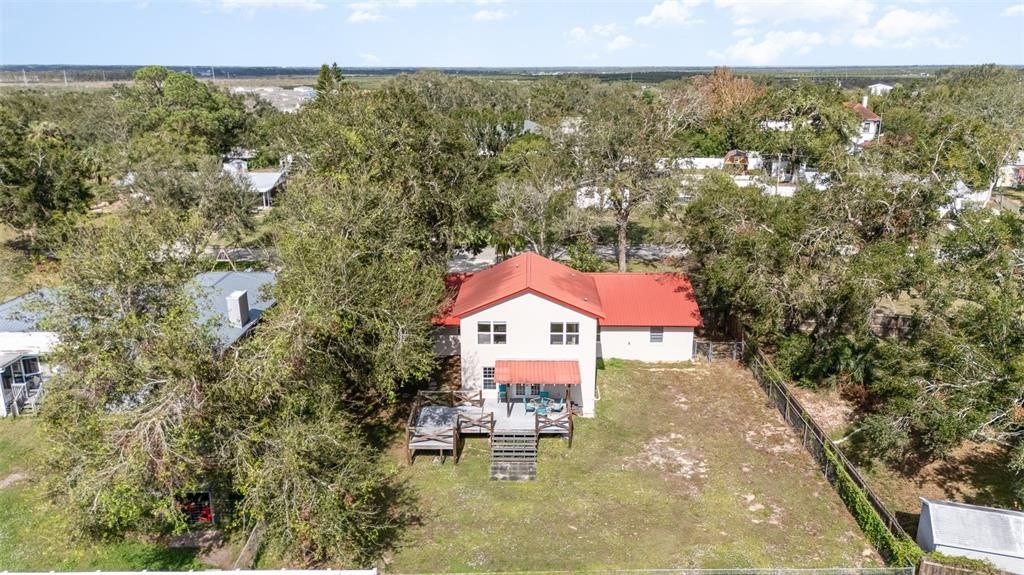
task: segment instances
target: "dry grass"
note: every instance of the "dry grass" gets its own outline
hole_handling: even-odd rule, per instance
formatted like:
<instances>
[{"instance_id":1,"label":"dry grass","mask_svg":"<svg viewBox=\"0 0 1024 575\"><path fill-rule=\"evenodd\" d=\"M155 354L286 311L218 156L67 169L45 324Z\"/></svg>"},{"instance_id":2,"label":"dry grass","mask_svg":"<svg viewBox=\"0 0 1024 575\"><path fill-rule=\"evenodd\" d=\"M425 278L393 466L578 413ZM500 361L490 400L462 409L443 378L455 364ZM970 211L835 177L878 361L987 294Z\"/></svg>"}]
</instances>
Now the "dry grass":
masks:
<instances>
[{"instance_id":1,"label":"dry grass","mask_svg":"<svg viewBox=\"0 0 1024 575\"><path fill-rule=\"evenodd\" d=\"M489 481L487 442L471 439L460 465L439 464L421 456L406 474L421 495L422 523L410 532L404 546L391 557L388 572L499 571L711 567L772 567L874 566L881 563L834 492L746 370L734 364L659 366L615 363L599 373L600 400L596 418L578 421L576 442L570 451L560 439L542 439L538 481L515 483Z\"/></svg>"}]
</instances>

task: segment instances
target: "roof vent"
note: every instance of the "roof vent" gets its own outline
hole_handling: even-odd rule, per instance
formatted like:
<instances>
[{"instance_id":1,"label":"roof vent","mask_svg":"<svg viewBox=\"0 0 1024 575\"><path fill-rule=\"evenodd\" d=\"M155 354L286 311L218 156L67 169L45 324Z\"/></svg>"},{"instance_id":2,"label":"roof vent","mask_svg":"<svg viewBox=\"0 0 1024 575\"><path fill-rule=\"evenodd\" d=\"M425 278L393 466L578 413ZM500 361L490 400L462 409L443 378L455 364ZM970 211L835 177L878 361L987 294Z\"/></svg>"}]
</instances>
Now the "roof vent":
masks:
<instances>
[{"instance_id":1,"label":"roof vent","mask_svg":"<svg viewBox=\"0 0 1024 575\"><path fill-rule=\"evenodd\" d=\"M250 318L247 293L244 289L230 293L226 298L228 319L230 324L235 327L242 327L249 323Z\"/></svg>"}]
</instances>

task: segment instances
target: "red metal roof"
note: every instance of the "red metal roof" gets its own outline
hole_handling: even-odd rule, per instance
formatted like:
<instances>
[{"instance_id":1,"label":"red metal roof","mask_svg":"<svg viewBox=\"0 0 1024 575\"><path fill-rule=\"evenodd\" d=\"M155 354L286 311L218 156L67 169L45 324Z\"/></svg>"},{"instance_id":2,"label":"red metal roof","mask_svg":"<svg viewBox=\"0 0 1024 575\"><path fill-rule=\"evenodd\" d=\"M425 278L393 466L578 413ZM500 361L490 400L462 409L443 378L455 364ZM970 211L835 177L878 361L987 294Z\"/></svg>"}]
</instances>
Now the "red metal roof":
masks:
<instances>
[{"instance_id":1,"label":"red metal roof","mask_svg":"<svg viewBox=\"0 0 1024 575\"><path fill-rule=\"evenodd\" d=\"M845 105L858 113L863 121L876 121L880 120L880 117L862 104L858 102L850 102Z\"/></svg>"},{"instance_id":2,"label":"red metal roof","mask_svg":"<svg viewBox=\"0 0 1024 575\"><path fill-rule=\"evenodd\" d=\"M528 251L480 272L469 274L448 274L446 281L450 296L433 321L438 325L458 326L460 317L524 292L533 292L596 318L602 326L641 326L696 327L701 325L700 311L688 279L684 275L667 273L582 273Z\"/></svg>"},{"instance_id":3,"label":"red metal roof","mask_svg":"<svg viewBox=\"0 0 1024 575\"><path fill-rule=\"evenodd\" d=\"M593 280L588 275L531 252L526 252L471 275L463 280L448 316L460 317L508 298L526 292L532 292L573 308L587 315L598 317L603 316L601 299Z\"/></svg>"},{"instance_id":4,"label":"red metal roof","mask_svg":"<svg viewBox=\"0 0 1024 575\"><path fill-rule=\"evenodd\" d=\"M581 383L578 361L508 360L496 360L495 364L494 381L499 384L530 384L553 385L577 385Z\"/></svg>"},{"instance_id":5,"label":"red metal roof","mask_svg":"<svg viewBox=\"0 0 1024 575\"><path fill-rule=\"evenodd\" d=\"M643 326L696 327L702 324L699 308L689 281L684 275L669 273L588 273L595 281L602 300L604 315L598 322L603 326Z\"/></svg>"}]
</instances>

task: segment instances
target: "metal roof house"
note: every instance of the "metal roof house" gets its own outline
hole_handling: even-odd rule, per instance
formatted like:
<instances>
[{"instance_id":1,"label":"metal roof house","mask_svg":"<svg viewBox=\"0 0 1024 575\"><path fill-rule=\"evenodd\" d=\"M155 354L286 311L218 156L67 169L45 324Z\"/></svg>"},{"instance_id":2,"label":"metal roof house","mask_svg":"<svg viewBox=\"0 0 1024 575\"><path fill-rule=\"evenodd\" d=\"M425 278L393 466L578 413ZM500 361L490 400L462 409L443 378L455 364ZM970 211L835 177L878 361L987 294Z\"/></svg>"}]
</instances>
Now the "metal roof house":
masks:
<instances>
[{"instance_id":1,"label":"metal roof house","mask_svg":"<svg viewBox=\"0 0 1024 575\"><path fill-rule=\"evenodd\" d=\"M44 358L58 342L57 334L46 330L41 326L47 302L53 297L53 290L44 289L0 303L0 417L34 411L44 395L45 383L51 372ZM190 289L198 311L197 322L210 326L217 341L217 352L222 352L232 346L247 334L276 301L265 292L275 281L275 274L270 272L210 272L197 275Z\"/></svg>"},{"instance_id":2,"label":"metal roof house","mask_svg":"<svg viewBox=\"0 0 1024 575\"><path fill-rule=\"evenodd\" d=\"M1024 574L1024 512L1015 511L921 498L922 505L916 542L926 551L938 551L945 554L989 561L998 568L1011 573Z\"/></svg>"}]
</instances>

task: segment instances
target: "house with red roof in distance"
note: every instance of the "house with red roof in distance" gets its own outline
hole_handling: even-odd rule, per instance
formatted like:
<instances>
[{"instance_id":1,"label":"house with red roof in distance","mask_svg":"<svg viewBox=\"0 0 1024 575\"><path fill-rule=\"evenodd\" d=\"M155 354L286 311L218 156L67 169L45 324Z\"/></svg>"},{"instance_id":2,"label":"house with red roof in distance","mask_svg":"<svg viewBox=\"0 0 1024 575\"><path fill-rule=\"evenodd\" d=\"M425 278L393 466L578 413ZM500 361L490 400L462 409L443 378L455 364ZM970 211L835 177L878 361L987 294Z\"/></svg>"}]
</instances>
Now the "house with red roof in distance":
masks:
<instances>
[{"instance_id":1,"label":"house with red roof in distance","mask_svg":"<svg viewBox=\"0 0 1024 575\"><path fill-rule=\"evenodd\" d=\"M850 102L845 105L857 113L861 120L858 134L852 138L855 145L860 146L877 138L880 134L881 118L868 108L868 96L864 96L861 102Z\"/></svg>"},{"instance_id":2,"label":"house with red roof in distance","mask_svg":"<svg viewBox=\"0 0 1024 575\"><path fill-rule=\"evenodd\" d=\"M700 312L687 277L670 273L584 273L528 251L475 273L449 275L450 299L435 321L438 326L435 352L440 356L459 356L462 391L482 393L483 401L526 405L531 399L541 397L564 398L573 411L586 416L594 416L597 395L595 382L598 360L615 358L653 362L679 362L692 360L694 329L702 324Z\"/></svg>"}]
</instances>

